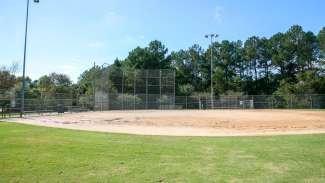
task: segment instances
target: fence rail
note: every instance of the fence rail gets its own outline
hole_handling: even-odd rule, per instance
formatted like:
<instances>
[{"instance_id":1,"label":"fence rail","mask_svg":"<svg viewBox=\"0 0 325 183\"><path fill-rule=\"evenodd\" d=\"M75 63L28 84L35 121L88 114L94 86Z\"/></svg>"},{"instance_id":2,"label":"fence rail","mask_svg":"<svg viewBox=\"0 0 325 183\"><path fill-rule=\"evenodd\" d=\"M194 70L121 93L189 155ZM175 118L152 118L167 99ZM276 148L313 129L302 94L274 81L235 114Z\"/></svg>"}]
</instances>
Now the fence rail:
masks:
<instances>
[{"instance_id":1,"label":"fence rail","mask_svg":"<svg viewBox=\"0 0 325 183\"><path fill-rule=\"evenodd\" d=\"M210 96L178 96L141 94L132 95L128 94L117 94L94 96L79 96L72 98L65 98L59 97L55 98L27 98L25 101L25 114L47 114L68 112L93 111L124 110L165 110L176 109L180 110L193 109L277 109L325 109L325 95L256 95L234 96L218 96L211 100ZM10 96L4 97L0 97L0 118L15 117L19 117L21 99Z\"/></svg>"}]
</instances>

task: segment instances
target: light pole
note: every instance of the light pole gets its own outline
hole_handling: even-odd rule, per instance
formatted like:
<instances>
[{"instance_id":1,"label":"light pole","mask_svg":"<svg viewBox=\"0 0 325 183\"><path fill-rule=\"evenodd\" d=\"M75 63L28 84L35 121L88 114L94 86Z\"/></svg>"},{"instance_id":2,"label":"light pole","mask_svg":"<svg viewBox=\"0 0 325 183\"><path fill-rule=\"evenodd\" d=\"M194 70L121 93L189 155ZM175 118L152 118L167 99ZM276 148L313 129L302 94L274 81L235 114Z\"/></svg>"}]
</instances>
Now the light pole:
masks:
<instances>
[{"instance_id":1,"label":"light pole","mask_svg":"<svg viewBox=\"0 0 325 183\"><path fill-rule=\"evenodd\" d=\"M27 43L28 27L29 10L29 8L30 0L27 0L27 6L26 15L25 32L24 49L23 66L23 71L22 82L21 99L21 106L20 117L23 117L25 101L25 73L26 57L26 51ZM39 3L39 0L34 0L34 3Z\"/></svg>"},{"instance_id":2,"label":"light pole","mask_svg":"<svg viewBox=\"0 0 325 183\"><path fill-rule=\"evenodd\" d=\"M210 56L211 56L210 60L211 58L210 63L210 73L211 77L210 75L211 79L210 77L211 83L210 82L211 87L210 85L211 89L211 107L213 110L214 106L214 99L213 101L214 96L213 81L213 48L212 50L213 46L213 39L218 37L218 34L209 34L205 35L205 38L209 39L209 37L211 41Z\"/></svg>"},{"instance_id":3,"label":"light pole","mask_svg":"<svg viewBox=\"0 0 325 183\"><path fill-rule=\"evenodd\" d=\"M30 0L27 0L26 20L25 27L25 32L24 49L23 66L22 86L21 95L21 106L20 117L23 117L24 110L25 104L25 83L26 85L25 79L25 75L26 59L27 41L28 30L28 26L29 10L29 5ZM34 3L39 3L39 0L34 0Z\"/></svg>"}]
</instances>

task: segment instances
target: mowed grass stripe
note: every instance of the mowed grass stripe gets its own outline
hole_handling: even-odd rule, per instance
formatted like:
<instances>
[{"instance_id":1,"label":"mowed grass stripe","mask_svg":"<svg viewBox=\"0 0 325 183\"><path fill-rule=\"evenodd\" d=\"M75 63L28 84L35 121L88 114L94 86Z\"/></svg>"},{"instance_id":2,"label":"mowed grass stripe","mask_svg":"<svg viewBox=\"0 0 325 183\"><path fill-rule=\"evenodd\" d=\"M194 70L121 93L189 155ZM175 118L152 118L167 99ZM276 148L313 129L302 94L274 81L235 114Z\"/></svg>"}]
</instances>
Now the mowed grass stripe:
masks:
<instances>
[{"instance_id":1,"label":"mowed grass stripe","mask_svg":"<svg viewBox=\"0 0 325 183\"><path fill-rule=\"evenodd\" d=\"M77 131L33 126L11 123L0 123L0 182L325 182L325 134L315 135L256 137L177 137L143 136Z\"/></svg>"}]
</instances>

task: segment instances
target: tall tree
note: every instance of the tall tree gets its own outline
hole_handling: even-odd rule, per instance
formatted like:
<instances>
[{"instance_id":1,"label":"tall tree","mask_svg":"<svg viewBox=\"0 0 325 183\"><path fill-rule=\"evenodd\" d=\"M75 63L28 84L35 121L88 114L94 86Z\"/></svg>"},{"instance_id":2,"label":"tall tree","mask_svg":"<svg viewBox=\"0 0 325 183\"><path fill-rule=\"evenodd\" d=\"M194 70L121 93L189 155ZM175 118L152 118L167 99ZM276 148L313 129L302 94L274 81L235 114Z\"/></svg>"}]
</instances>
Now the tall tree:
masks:
<instances>
[{"instance_id":1,"label":"tall tree","mask_svg":"<svg viewBox=\"0 0 325 183\"><path fill-rule=\"evenodd\" d=\"M322 57L325 57L325 28L324 26L320 32L319 32L318 36L318 40L321 52L322 52Z\"/></svg>"},{"instance_id":2,"label":"tall tree","mask_svg":"<svg viewBox=\"0 0 325 183\"><path fill-rule=\"evenodd\" d=\"M258 51L259 45L260 40L259 37L254 36L249 38L248 39L244 45L245 52L245 56L247 60L249 67L249 74L256 82L258 78L258 74L257 72L259 56Z\"/></svg>"},{"instance_id":3,"label":"tall tree","mask_svg":"<svg viewBox=\"0 0 325 183\"><path fill-rule=\"evenodd\" d=\"M168 49L159 41L155 40L155 41L150 42L148 47L142 48L138 47L131 51L126 59L127 65L127 66L131 68L142 69L157 69L166 68L170 63L170 59L171 58L167 57Z\"/></svg>"},{"instance_id":4,"label":"tall tree","mask_svg":"<svg viewBox=\"0 0 325 183\"><path fill-rule=\"evenodd\" d=\"M0 90L2 90L6 91L14 87L14 86L16 82L16 78L14 74L15 70L15 68L11 67L12 68L8 68L4 66L0 66Z\"/></svg>"},{"instance_id":5,"label":"tall tree","mask_svg":"<svg viewBox=\"0 0 325 183\"><path fill-rule=\"evenodd\" d=\"M270 38L271 49L272 65L279 71L281 79L282 78L292 77L292 73L290 71L290 62L287 60L291 60L292 55L291 54L287 47L288 47L286 44L286 35L282 33L278 33L274 35Z\"/></svg>"},{"instance_id":6,"label":"tall tree","mask_svg":"<svg viewBox=\"0 0 325 183\"><path fill-rule=\"evenodd\" d=\"M290 54L291 55L290 60L286 60L295 68L292 68L293 72L296 73L302 71L306 69L311 69L313 66L313 61L315 60L316 44L316 36L311 32L304 32L302 27L297 25L295 25L290 28L286 33L286 40L285 42L287 50Z\"/></svg>"},{"instance_id":7,"label":"tall tree","mask_svg":"<svg viewBox=\"0 0 325 183\"><path fill-rule=\"evenodd\" d=\"M258 94L270 94L272 93L270 83L270 77L272 74L271 70L272 72L271 53L270 44L269 40L265 38L261 38L259 42L259 46L257 52L259 60L258 68L260 69L259 74L261 79L259 81L259 89L257 90L262 91Z\"/></svg>"},{"instance_id":8,"label":"tall tree","mask_svg":"<svg viewBox=\"0 0 325 183\"><path fill-rule=\"evenodd\" d=\"M237 90L236 84L234 82L237 75L236 74L236 69L239 63L240 66L242 64L236 60L241 58L241 43L240 41L234 42L226 41L222 41L218 46L216 62L215 67L216 67L213 78L215 82L214 85L218 90L218 93L221 94L226 92L229 90L233 90L231 91Z\"/></svg>"},{"instance_id":9,"label":"tall tree","mask_svg":"<svg viewBox=\"0 0 325 183\"><path fill-rule=\"evenodd\" d=\"M204 66L206 68L207 61L205 59L204 54L204 50L198 45L193 45L187 50L181 50L178 52L172 52L171 57L171 65L176 71L176 78L178 89L182 85L191 83L194 88L195 91L201 91L205 90L207 82L207 76L206 69L203 69Z\"/></svg>"}]
</instances>

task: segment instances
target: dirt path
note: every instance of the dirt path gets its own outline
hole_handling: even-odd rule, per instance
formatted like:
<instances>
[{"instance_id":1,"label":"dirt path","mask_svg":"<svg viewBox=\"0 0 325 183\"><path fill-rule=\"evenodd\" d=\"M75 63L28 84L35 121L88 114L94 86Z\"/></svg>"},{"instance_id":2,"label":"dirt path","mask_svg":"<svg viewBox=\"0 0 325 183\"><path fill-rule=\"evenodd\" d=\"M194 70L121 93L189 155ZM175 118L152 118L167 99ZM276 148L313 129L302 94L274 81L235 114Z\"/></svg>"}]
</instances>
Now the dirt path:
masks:
<instances>
[{"instance_id":1,"label":"dirt path","mask_svg":"<svg viewBox=\"0 0 325 183\"><path fill-rule=\"evenodd\" d=\"M208 110L204 111L194 110L187 110L181 111L173 110L167 111L151 110L145 111L119 111L97 112L90 112L67 114L52 116L42 116L11 119L7 120L21 123L53 127L82 130L119 133L137 134L144 135L191 136L245 136L268 135L308 134L315 133L325 133L325 111L305 110Z\"/></svg>"}]
</instances>

